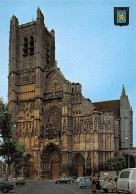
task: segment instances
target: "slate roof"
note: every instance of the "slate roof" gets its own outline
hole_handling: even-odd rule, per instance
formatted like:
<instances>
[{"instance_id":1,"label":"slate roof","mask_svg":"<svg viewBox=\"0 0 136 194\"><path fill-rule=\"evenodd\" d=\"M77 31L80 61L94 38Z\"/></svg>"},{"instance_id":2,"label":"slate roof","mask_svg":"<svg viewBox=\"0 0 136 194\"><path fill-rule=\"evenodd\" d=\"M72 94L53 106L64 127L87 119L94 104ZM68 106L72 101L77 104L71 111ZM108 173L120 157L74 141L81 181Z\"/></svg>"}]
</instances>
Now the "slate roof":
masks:
<instances>
[{"instance_id":1,"label":"slate roof","mask_svg":"<svg viewBox=\"0 0 136 194\"><path fill-rule=\"evenodd\" d=\"M107 112L112 112L116 114L116 118L120 118L120 100L113 100L109 101L104 101L91 103L95 106L95 109L93 110L106 113Z\"/></svg>"}]
</instances>

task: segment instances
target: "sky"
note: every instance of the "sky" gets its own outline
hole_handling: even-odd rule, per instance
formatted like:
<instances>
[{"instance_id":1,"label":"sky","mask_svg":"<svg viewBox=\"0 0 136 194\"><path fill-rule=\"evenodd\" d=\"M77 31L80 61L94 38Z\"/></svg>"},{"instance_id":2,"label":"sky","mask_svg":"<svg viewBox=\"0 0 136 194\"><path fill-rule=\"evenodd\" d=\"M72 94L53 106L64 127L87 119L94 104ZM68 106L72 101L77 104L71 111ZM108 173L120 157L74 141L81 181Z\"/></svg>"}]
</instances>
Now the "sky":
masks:
<instances>
[{"instance_id":1,"label":"sky","mask_svg":"<svg viewBox=\"0 0 136 194\"><path fill-rule=\"evenodd\" d=\"M8 62L9 36L10 20L14 14L19 20L19 24L22 24L36 20L36 14L38 6L40 7L45 19L45 24L49 31L55 29L56 49L56 58L58 67L60 68L65 78L72 82L78 82L82 84L82 92L85 98L90 98L92 102L95 102L120 99L123 84L124 84L129 100L133 110L133 123L134 145L136 147L136 77L136 4L136 0L59 0L0 0L0 84L0 97L3 97L4 101L7 102L8 84ZM129 25L122 27L114 25L114 7L129 7L130 14L129 15Z\"/></svg>"}]
</instances>

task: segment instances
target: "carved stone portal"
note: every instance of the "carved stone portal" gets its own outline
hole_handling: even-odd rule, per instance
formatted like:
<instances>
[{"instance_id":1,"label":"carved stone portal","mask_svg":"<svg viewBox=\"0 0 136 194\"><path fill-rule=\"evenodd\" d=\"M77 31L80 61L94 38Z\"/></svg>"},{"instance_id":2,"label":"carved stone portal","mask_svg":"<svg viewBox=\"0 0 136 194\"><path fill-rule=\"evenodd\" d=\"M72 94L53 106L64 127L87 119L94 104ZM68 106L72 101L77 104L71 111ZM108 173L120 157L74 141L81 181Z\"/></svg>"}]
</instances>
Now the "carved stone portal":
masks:
<instances>
[{"instance_id":1,"label":"carved stone portal","mask_svg":"<svg viewBox=\"0 0 136 194\"><path fill-rule=\"evenodd\" d=\"M51 163L54 162L59 162L60 164L61 160L61 155L60 151L55 145L51 143L52 144L49 144L46 148L45 147L41 153L41 162L42 160L41 165L42 169L50 169L51 167Z\"/></svg>"}]
</instances>

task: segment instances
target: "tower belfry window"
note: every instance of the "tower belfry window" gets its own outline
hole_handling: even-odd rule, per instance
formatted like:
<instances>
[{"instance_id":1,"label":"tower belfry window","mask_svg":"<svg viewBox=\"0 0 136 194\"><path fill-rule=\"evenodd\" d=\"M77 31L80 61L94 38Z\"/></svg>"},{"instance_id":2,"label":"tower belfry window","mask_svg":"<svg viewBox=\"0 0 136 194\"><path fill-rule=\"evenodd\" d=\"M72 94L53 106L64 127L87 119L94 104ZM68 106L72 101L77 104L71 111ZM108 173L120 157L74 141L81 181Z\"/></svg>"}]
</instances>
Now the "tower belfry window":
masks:
<instances>
[{"instance_id":1,"label":"tower belfry window","mask_svg":"<svg viewBox=\"0 0 136 194\"><path fill-rule=\"evenodd\" d=\"M23 56L27 56L28 54L28 40L25 36L23 44Z\"/></svg>"},{"instance_id":2,"label":"tower belfry window","mask_svg":"<svg viewBox=\"0 0 136 194\"><path fill-rule=\"evenodd\" d=\"M32 36L30 37L29 48L29 55L34 55L34 37Z\"/></svg>"}]
</instances>

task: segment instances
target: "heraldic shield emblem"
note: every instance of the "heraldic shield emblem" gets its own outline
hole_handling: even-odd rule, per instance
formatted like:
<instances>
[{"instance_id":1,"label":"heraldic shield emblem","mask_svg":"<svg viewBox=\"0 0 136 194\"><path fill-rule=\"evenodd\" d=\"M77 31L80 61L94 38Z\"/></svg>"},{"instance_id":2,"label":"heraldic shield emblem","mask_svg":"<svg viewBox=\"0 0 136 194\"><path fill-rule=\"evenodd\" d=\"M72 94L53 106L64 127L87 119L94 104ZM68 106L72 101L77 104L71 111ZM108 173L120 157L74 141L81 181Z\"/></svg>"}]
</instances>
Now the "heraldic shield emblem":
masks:
<instances>
[{"instance_id":1,"label":"heraldic shield emblem","mask_svg":"<svg viewBox=\"0 0 136 194\"><path fill-rule=\"evenodd\" d=\"M129 7L114 7L114 23L115 25L124 26L129 25Z\"/></svg>"}]
</instances>

